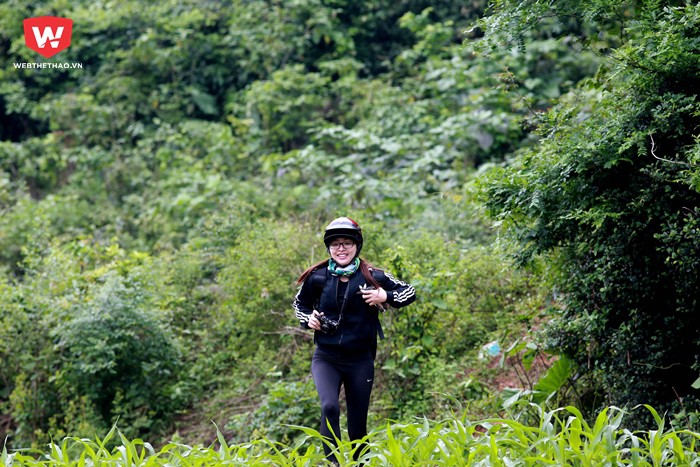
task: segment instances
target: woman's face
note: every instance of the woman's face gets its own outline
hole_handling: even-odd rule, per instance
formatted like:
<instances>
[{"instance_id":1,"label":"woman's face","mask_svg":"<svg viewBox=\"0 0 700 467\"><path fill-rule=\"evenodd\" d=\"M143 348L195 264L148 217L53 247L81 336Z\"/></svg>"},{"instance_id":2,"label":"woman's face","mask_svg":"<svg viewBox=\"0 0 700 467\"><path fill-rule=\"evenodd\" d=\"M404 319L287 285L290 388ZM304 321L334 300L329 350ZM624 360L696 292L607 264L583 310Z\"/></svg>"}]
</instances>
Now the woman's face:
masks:
<instances>
[{"instance_id":1,"label":"woman's face","mask_svg":"<svg viewBox=\"0 0 700 467\"><path fill-rule=\"evenodd\" d=\"M357 246L354 241L348 238L336 238L329 244L329 251L332 259L341 267L349 264L356 256Z\"/></svg>"}]
</instances>

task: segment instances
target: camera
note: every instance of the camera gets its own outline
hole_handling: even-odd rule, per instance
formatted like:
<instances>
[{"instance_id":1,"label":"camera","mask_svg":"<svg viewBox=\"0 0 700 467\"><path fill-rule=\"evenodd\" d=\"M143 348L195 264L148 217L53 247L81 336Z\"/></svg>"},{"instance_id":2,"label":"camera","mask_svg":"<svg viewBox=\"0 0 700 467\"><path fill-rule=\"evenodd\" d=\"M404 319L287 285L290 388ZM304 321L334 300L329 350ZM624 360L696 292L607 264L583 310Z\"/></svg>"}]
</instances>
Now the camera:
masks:
<instances>
[{"instance_id":1,"label":"camera","mask_svg":"<svg viewBox=\"0 0 700 467\"><path fill-rule=\"evenodd\" d=\"M330 335L334 334L338 331L339 325L339 321L333 320L329 318L324 315L320 315L317 317L320 323L321 331L322 332Z\"/></svg>"}]
</instances>

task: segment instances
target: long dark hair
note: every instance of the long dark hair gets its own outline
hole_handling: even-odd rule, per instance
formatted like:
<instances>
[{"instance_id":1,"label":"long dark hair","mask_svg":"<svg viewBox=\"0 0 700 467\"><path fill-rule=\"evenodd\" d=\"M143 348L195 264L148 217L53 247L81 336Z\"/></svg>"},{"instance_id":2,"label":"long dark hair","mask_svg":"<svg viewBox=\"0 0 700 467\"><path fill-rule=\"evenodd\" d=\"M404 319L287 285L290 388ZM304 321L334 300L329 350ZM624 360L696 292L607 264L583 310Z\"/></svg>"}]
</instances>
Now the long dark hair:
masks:
<instances>
[{"instance_id":1,"label":"long dark hair","mask_svg":"<svg viewBox=\"0 0 700 467\"><path fill-rule=\"evenodd\" d=\"M360 259L360 264L359 269L368 284L378 289L382 286L376 281L371 272L372 269L376 269L370 264L361 258ZM315 271L320 268L324 268L328 266L328 259L327 259L313 265L303 272L297 280L297 284L299 285L305 282L306 279Z\"/></svg>"}]
</instances>

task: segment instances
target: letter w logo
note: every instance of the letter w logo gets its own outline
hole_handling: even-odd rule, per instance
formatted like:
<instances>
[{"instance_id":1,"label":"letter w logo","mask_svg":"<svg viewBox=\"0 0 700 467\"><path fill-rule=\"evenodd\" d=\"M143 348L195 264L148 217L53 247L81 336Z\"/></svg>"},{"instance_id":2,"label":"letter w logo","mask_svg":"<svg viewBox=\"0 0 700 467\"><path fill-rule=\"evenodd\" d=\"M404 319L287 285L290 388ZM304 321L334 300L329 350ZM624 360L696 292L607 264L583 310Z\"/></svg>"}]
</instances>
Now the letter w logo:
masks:
<instances>
[{"instance_id":1,"label":"letter w logo","mask_svg":"<svg viewBox=\"0 0 700 467\"><path fill-rule=\"evenodd\" d=\"M72 19L48 16L30 18L23 20L25 38L25 42L28 47L43 56L49 58L66 49L70 44L73 24ZM49 47L46 46L48 42Z\"/></svg>"},{"instance_id":2,"label":"letter w logo","mask_svg":"<svg viewBox=\"0 0 700 467\"><path fill-rule=\"evenodd\" d=\"M55 49L58 48L59 40L53 40L56 39L60 39L63 33L64 27L58 27L55 34L52 29L48 27L44 28L43 34L41 34L38 27L34 26L32 29L35 39L39 48L44 48L46 44L47 40L51 39L51 47Z\"/></svg>"}]
</instances>

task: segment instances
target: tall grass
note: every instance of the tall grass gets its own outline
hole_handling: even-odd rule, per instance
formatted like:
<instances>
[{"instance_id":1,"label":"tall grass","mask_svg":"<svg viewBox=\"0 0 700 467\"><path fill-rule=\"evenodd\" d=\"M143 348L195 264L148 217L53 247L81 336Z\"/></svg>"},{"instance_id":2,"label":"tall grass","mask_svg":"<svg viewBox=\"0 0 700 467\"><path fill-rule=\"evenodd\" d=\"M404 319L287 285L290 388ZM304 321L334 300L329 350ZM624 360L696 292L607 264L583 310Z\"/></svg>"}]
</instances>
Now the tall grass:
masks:
<instances>
[{"instance_id":1,"label":"tall grass","mask_svg":"<svg viewBox=\"0 0 700 467\"><path fill-rule=\"evenodd\" d=\"M340 442L335 452L342 466L360 465L404 467L427 466L620 466L700 466L700 455L697 444L700 434L685 430L667 429L665 421L653 408L646 406L657 422L653 430L632 432L623 428L624 410L613 407L603 409L591 426L576 408L568 407L550 411L539 409L539 423L535 426L527 426L514 420L497 418L471 422L456 417L440 421L424 419L411 423L388 423L385 427L372 431L365 440L369 449L363 452L358 461L352 461L356 446L348 442ZM151 444L138 439L126 439L115 426L104 438L89 439L70 437L49 445L46 453L1 450L0 466L91 467L130 467L134 466L191 467L219 465L238 466L310 466L325 465L321 435L315 430L298 426L305 434L305 439L296 445L287 446L265 439L230 446L217 429L218 442L209 447L170 443L156 451Z\"/></svg>"}]
</instances>

